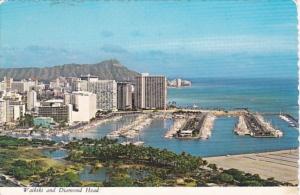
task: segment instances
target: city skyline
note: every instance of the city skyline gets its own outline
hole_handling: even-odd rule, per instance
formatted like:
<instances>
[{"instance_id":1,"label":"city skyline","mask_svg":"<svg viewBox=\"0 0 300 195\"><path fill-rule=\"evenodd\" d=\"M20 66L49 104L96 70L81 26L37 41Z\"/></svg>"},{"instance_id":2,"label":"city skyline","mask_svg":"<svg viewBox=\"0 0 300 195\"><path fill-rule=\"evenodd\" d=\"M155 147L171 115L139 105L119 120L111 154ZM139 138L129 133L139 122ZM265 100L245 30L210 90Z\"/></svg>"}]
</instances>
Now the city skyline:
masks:
<instances>
[{"instance_id":1,"label":"city skyline","mask_svg":"<svg viewBox=\"0 0 300 195\"><path fill-rule=\"evenodd\" d=\"M20 81L16 81L11 77L4 77L0 84L0 113L0 126L9 122L16 122L20 120L28 114L34 117L35 120L38 115L38 124L44 125L49 122L49 117L56 122L65 122L70 125L74 125L74 123L83 122L89 123L96 117L98 112L135 111L145 109L167 109L167 81L165 76L145 75L136 77L134 81L128 82L118 82L114 80L104 80L89 74L78 77L59 77L46 84L42 81L35 80L35 81L24 79ZM140 79L142 79L143 83L139 83ZM142 98L137 98L142 95Z\"/></svg>"},{"instance_id":2,"label":"city skyline","mask_svg":"<svg viewBox=\"0 0 300 195\"><path fill-rule=\"evenodd\" d=\"M297 192L299 164L299 111L298 48L297 32L300 28L300 14L296 0L261 0L257 1L219 0L159 0L153 1L133 0L0 0L0 178L0 194L3 187L16 187L24 193L55 192L95 193L113 187L141 187L141 193L144 187L192 188L203 189L207 187L237 187L273 187L276 192Z\"/></svg>"},{"instance_id":3,"label":"city skyline","mask_svg":"<svg viewBox=\"0 0 300 195\"><path fill-rule=\"evenodd\" d=\"M266 77L265 72L269 72L268 77L296 77L297 48L296 9L293 1L263 1L252 3L243 2L243 6L239 6L242 2L232 1L224 3L216 2L201 2L191 1L176 3L161 2L155 3L140 2L130 3L130 7L121 2L108 2L103 4L96 2L75 2L71 5L67 3L54 4L46 1L37 3L29 2L16 3L12 1L3 3L1 7L1 43L0 68L33 66L38 67L72 63L95 63L107 59L116 58L129 68L141 72L149 72L153 74L163 73L170 77L182 76L187 77L197 77L199 71L203 77L220 77L224 75L231 77ZM166 12L174 13L165 15ZM146 26L143 21L148 21ZM12 11L17 11L12 15ZM164 72L167 67L168 72Z\"/></svg>"}]
</instances>

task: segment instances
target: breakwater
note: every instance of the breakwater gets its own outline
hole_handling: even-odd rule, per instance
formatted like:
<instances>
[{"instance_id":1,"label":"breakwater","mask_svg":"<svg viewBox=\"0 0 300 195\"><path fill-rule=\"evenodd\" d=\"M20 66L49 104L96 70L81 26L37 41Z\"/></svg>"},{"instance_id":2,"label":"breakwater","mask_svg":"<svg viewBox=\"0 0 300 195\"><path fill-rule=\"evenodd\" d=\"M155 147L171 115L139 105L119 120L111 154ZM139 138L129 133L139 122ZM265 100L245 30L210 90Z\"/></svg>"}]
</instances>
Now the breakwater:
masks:
<instances>
[{"instance_id":1,"label":"breakwater","mask_svg":"<svg viewBox=\"0 0 300 195\"><path fill-rule=\"evenodd\" d=\"M212 129L214 124L214 120L217 118L213 115L214 114L208 113L205 118L203 122L202 126L199 133L199 138L204 139L208 139L211 135Z\"/></svg>"},{"instance_id":2,"label":"breakwater","mask_svg":"<svg viewBox=\"0 0 300 195\"><path fill-rule=\"evenodd\" d=\"M234 131L239 135L249 135L255 137L282 137L283 133L279 130L273 127L270 122L265 121L265 120L262 115L258 114L249 113L239 116L238 122L235 126L235 127Z\"/></svg>"},{"instance_id":3,"label":"breakwater","mask_svg":"<svg viewBox=\"0 0 300 195\"><path fill-rule=\"evenodd\" d=\"M164 138L170 138L175 137L179 139L208 139L211 135L211 129L212 131L214 121L216 117L212 113L192 112L185 112L187 113L182 113L175 115L174 116L174 123L166 133Z\"/></svg>"}]
</instances>

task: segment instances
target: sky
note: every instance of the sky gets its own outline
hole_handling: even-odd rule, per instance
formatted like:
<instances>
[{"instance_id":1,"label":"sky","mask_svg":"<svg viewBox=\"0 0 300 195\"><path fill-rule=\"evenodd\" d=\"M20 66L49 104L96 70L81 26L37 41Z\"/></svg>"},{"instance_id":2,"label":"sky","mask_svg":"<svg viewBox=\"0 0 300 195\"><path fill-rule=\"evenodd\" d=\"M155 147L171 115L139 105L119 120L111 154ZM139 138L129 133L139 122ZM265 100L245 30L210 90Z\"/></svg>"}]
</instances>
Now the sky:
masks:
<instances>
[{"instance_id":1,"label":"sky","mask_svg":"<svg viewBox=\"0 0 300 195\"><path fill-rule=\"evenodd\" d=\"M296 8L292 0L261 0L245 1L231 0L223 1L213 0L209 1L193 0L125 1L113 0L109 1L83 0L64 1L60 0L45 1L29 0L8 0L0 5L0 68L17 67L42 67L73 63L96 63L108 59L118 59L122 64L131 69L140 72L148 72L152 74L164 74L170 77L270 77L297 78L297 17Z\"/></svg>"}]
</instances>

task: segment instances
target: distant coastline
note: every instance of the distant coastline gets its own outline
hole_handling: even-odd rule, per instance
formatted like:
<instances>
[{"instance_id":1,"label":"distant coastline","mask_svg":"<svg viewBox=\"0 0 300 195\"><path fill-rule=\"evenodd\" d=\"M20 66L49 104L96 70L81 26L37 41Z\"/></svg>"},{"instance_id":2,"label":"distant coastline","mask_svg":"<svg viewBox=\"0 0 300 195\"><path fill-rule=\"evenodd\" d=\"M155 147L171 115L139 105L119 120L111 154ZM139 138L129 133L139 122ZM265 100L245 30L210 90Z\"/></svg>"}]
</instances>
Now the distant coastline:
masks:
<instances>
[{"instance_id":1,"label":"distant coastline","mask_svg":"<svg viewBox=\"0 0 300 195\"><path fill-rule=\"evenodd\" d=\"M167 83L168 88L181 88L190 87L192 86L192 82L188 80L184 80L180 78L179 78L172 80L168 80Z\"/></svg>"}]
</instances>

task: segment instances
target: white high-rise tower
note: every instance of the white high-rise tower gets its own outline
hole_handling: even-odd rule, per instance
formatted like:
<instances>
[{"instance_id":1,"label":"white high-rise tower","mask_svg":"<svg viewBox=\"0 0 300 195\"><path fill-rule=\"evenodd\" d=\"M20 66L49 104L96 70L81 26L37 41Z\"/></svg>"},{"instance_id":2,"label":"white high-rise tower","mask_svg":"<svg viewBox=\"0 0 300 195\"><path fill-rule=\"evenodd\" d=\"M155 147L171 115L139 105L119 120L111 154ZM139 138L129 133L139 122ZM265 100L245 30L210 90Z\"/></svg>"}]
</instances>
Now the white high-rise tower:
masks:
<instances>
[{"instance_id":1,"label":"white high-rise tower","mask_svg":"<svg viewBox=\"0 0 300 195\"><path fill-rule=\"evenodd\" d=\"M31 111L31 110L37 106L37 95L36 91L32 90L30 91L28 91L27 94L27 110Z\"/></svg>"}]
</instances>

